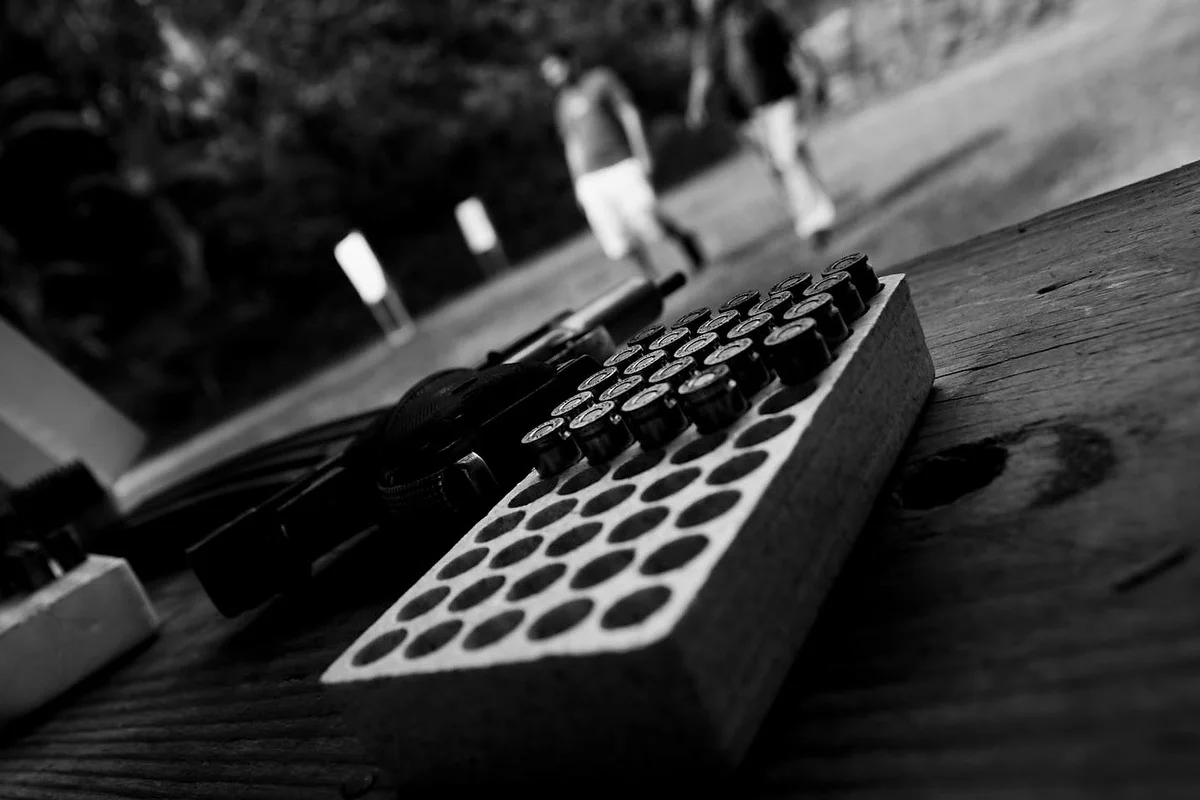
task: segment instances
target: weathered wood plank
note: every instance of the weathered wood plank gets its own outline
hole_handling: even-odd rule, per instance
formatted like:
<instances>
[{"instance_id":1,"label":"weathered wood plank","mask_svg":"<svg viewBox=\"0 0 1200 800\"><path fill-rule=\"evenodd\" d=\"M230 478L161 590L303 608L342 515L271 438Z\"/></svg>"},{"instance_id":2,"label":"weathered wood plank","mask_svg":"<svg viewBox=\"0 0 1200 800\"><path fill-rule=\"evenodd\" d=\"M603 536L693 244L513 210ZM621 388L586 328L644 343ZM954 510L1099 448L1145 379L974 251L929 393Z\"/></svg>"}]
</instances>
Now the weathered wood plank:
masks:
<instances>
[{"instance_id":1,"label":"weathered wood plank","mask_svg":"<svg viewBox=\"0 0 1200 800\"><path fill-rule=\"evenodd\" d=\"M908 273L939 376L902 476L883 498L831 594L739 778L744 793L771 796L886 793L957 797L987 792L1057 796L1189 796L1200 782L1200 587L1195 556L1124 592L1112 584L1127 568L1170 544L1200 545L1200 178L1194 165L899 266ZM335 797L340 780L372 767L316 690L316 674L394 599L397 581L385 543L370 541L317 585L329 607L297 601L235 623L216 618L188 575L150 587L165 623L161 640L5 739L0 758L0 794L16 797ZM194 782L171 780L164 770L190 750Z\"/></svg>"},{"instance_id":2,"label":"weathered wood plank","mask_svg":"<svg viewBox=\"0 0 1200 800\"><path fill-rule=\"evenodd\" d=\"M775 791L880 789L952 795L984 789L1112 796L1136 788L1148 795L1186 792L1200 781L1197 671L1200 622L1194 561L1186 561L1133 592L1116 593L1112 579L1168 541L1198 544L1200 505L1193 490L1200 472L1200 170L1193 166L898 267L909 272L939 375L910 462L967 445L953 469L980 469L981 488L928 509L901 508L903 500L922 493L901 481L892 504L883 503L840 581L763 736L748 776ZM1000 450L1007 461L997 476L986 481L989 451Z\"/></svg>"}]
</instances>

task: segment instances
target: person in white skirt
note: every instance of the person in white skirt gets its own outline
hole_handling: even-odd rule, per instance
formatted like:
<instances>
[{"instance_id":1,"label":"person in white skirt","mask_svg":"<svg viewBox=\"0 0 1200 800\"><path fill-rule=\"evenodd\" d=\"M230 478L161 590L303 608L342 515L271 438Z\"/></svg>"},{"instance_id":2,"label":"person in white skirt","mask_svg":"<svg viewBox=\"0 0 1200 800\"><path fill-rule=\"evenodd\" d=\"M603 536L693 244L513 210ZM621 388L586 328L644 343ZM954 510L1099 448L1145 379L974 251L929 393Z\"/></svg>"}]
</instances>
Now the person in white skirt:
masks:
<instances>
[{"instance_id":1,"label":"person in white skirt","mask_svg":"<svg viewBox=\"0 0 1200 800\"><path fill-rule=\"evenodd\" d=\"M695 234L681 226L662 211L652 182L653 158L645 136L640 115L626 87L612 71L605 68L581 69L570 49L560 45L552 49L541 61L541 75L556 92L555 123L565 148L567 164L573 180L576 198L605 255L612 260L631 259L651 280L658 276L649 254L649 245L665 236L679 245L695 271L704 266L705 258Z\"/></svg>"},{"instance_id":2,"label":"person in white skirt","mask_svg":"<svg viewBox=\"0 0 1200 800\"><path fill-rule=\"evenodd\" d=\"M786 198L797 235L819 247L828 239L836 216L835 205L816 168L809 144L805 117L811 104L824 102L823 76L813 70L814 62L803 53L784 20L762 0L692 0L696 18L692 46L692 78L689 95L688 121L694 128L707 122L714 89L721 93L727 115L742 126L745 134L769 165ZM797 73L808 73L812 86L802 87Z\"/></svg>"}]
</instances>

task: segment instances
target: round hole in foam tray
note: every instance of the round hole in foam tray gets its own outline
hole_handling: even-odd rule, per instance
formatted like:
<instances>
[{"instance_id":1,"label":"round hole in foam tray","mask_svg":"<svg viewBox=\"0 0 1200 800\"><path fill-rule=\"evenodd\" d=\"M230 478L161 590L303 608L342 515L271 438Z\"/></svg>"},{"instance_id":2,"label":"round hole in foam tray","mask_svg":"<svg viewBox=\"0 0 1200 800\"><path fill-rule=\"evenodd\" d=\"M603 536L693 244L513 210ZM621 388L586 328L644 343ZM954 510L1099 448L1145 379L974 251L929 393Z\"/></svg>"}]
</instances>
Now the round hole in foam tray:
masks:
<instances>
[{"instance_id":1,"label":"round hole in foam tray","mask_svg":"<svg viewBox=\"0 0 1200 800\"><path fill-rule=\"evenodd\" d=\"M560 535L547 546L546 553L552 557L561 557L579 548L595 537L602 528L602 524L598 522L588 522L577 526Z\"/></svg>"},{"instance_id":2,"label":"round hole in foam tray","mask_svg":"<svg viewBox=\"0 0 1200 800\"><path fill-rule=\"evenodd\" d=\"M650 532L662 523L669 515L669 509L664 506L653 506L641 510L624 519L613 528L608 536L608 540L613 543L623 543L631 541Z\"/></svg>"},{"instance_id":3,"label":"round hole in foam tray","mask_svg":"<svg viewBox=\"0 0 1200 800\"><path fill-rule=\"evenodd\" d=\"M724 490L707 495L694 502L683 510L676 519L676 525L681 528L694 527L715 520L735 506L741 498L741 492L734 490Z\"/></svg>"},{"instance_id":4,"label":"round hole in foam tray","mask_svg":"<svg viewBox=\"0 0 1200 800\"><path fill-rule=\"evenodd\" d=\"M706 482L711 485L725 485L741 479L752 473L764 464L768 457L768 452L761 450L755 450L738 454L727 460L715 468L707 477Z\"/></svg>"},{"instance_id":5,"label":"round hole in foam tray","mask_svg":"<svg viewBox=\"0 0 1200 800\"><path fill-rule=\"evenodd\" d=\"M479 547L465 552L454 558L444 566L437 576L441 580L447 580L455 578L471 570L485 559L489 553L489 549L485 547Z\"/></svg>"},{"instance_id":6,"label":"round hole in foam tray","mask_svg":"<svg viewBox=\"0 0 1200 800\"><path fill-rule=\"evenodd\" d=\"M547 589L563 576L568 568L562 563L556 562L541 566L514 582L510 588L507 597L510 601L520 601L539 594Z\"/></svg>"},{"instance_id":7,"label":"round hole in foam tray","mask_svg":"<svg viewBox=\"0 0 1200 800\"><path fill-rule=\"evenodd\" d=\"M640 499L646 502L658 502L677 493L688 486L702 474L700 469L696 467L687 467L665 475L649 485L642 494Z\"/></svg>"},{"instance_id":8,"label":"round hole in foam tray","mask_svg":"<svg viewBox=\"0 0 1200 800\"><path fill-rule=\"evenodd\" d=\"M432 654L443 647L456 636L463 626L463 622L458 619L450 619L441 622L423 632L412 640L405 650L405 656L410 659L416 659Z\"/></svg>"},{"instance_id":9,"label":"round hole in foam tray","mask_svg":"<svg viewBox=\"0 0 1200 800\"><path fill-rule=\"evenodd\" d=\"M663 461L666 455L665 451L660 449L641 452L621 465L614 471L613 478L617 480L626 480L637 476L653 468Z\"/></svg>"},{"instance_id":10,"label":"round hole in foam tray","mask_svg":"<svg viewBox=\"0 0 1200 800\"><path fill-rule=\"evenodd\" d=\"M585 503L580 512L581 516L588 517L604 513L614 508L634 494L636 490L635 484L623 484L610 488L591 498Z\"/></svg>"},{"instance_id":11,"label":"round hole in foam tray","mask_svg":"<svg viewBox=\"0 0 1200 800\"><path fill-rule=\"evenodd\" d=\"M491 561L489 566L494 569L504 568L516 564L532 555L541 545L544 537L537 535L532 535L519 540L509 545L496 554Z\"/></svg>"},{"instance_id":12,"label":"round hole in foam tray","mask_svg":"<svg viewBox=\"0 0 1200 800\"><path fill-rule=\"evenodd\" d=\"M622 549L608 552L603 554L581 566L572 577L570 585L573 589L585 589L594 587L612 578L625 569L634 559L635 551L631 549Z\"/></svg>"},{"instance_id":13,"label":"round hole in foam tray","mask_svg":"<svg viewBox=\"0 0 1200 800\"><path fill-rule=\"evenodd\" d=\"M492 520L481 529L476 536L476 541L482 543L489 542L514 530L525 517L525 511L516 511L504 515Z\"/></svg>"},{"instance_id":14,"label":"round hole in foam tray","mask_svg":"<svg viewBox=\"0 0 1200 800\"><path fill-rule=\"evenodd\" d=\"M648 556L639 569L643 575L658 575L673 571L686 565L703 551L709 545L709 539L701 534L691 534L674 539L664 544Z\"/></svg>"},{"instance_id":15,"label":"round hole in foam tray","mask_svg":"<svg viewBox=\"0 0 1200 800\"><path fill-rule=\"evenodd\" d=\"M489 575L477 581L461 591L450 603L448 607L451 611L458 612L469 609L481 603L497 592L505 584L505 578L500 575Z\"/></svg>"},{"instance_id":16,"label":"round hole in foam tray","mask_svg":"<svg viewBox=\"0 0 1200 800\"><path fill-rule=\"evenodd\" d=\"M509 508L517 508L525 506L542 498L554 490L558 484L556 478L546 478L540 480L525 488L511 499L509 503Z\"/></svg>"},{"instance_id":17,"label":"round hole in foam tray","mask_svg":"<svg viewBox=\"0 0 1200 800\"><path fill-rule=\"evenodd\" d=\"M810 396L815 390L817 385L816 381L808 381L797 385L784 386L763 400L759 407L760 414L768 415L780 414Z\"/></svg>"},{"instance_id":18,"label":"round hole in foam tray","mask_svg":"<svg viewBox=\"0 0 1200 800\"><path fill-rule=\"evenodd\" d=\"M671 597L671 590L665 586L658 585L641 588L615 602L601 617L600 625L606 629L616 629L633 626L642 623L665 605Z\"/></svg>"},{"instance_id":19,"label":"round hole in foam tray","mask_svg":"<svg viewBox=\"0 0 1200 800\"><path fill-rule=\"evenodd\" d=\"M607 473L607 465L603 466L589 466L565 481L559 491L559 495L568 495L576 493L593 485L602 479Z\"/></svg>"},{"instance_id":20,"label":"round hole in foam tray","mask_svg":"<svg viewBox=\"0 0 1200 800\"><path fill-rule=\"evenodd\" d=\"M477 650L499 642L519 626L524 619L525 613L520 609L509 609L488 619L481 623L468 633L463 642L464 650Z\"/></svg>"},{"instance_id":21,"label":"round hole in foam tray","mask_svg":"<svg viewBox=\"0 0 1200 800\"><path fill-rule=\"evenodd\" d=\"M397 615L398 621L409 621L420 617L429 612L444 600L450 592L449 586L437 586L426 591L412 599L401 608Z\"/></svg>"},{"instance_id":22,"label":"round hole in foam tray","mask_svg":"<svg viewBox=\"0 0 1200 800\"><path fill-rule=\"evenodd\" d=\"M544 640L571 630L583 621L593 609L594 603L590 598L583 597L570 600L547 611L530 626L528 634L529 638L536 641Z\"/></svg>"},{"instance_id":23,"label":"round hole in foam tray","mask_svg":"<svg viewBox=\"0 0 1200 800\"><path fill-rule=\"evenodd\" d=\"M765 418L755 423L738 435L734 443L735 447L742 448L754 447L762 444L779 435L791 427L796 419L790 415L782 415Z\"/></svg>"},{"instance_id":24,"label":"round hole in foam tray","mask_svg":"<svg viewBox=\"0 0 1200 800\"><path fill-rule=\"evenodd\" d=\"M374 638L360 649L352 658L352 665L359 667L366 666L376 662L389 654L402 644L407 637L407 630L402 628L388 631Z\"/></svg>"},{"instance_id":25,"label":"round hole in foam tray","mask_svg":"<svg viewBox=\"0 0 1200 800\"><path fill-rule=\"evenodd\" d=\"M553 503L541 509L531 516L526 526L530 530L539 530L548 526L561 519L571 512L579 501L573 498L567 498Z\"/></svg>"},{"instance_id":26,"label":"round hole in foam tray","mask_svg":"<svg viewBox=\"0 0 1200 800\"><path fill-rule=\"evenodd\" d=\"M690 442L679 449L670 459L672 464L680 465L688 463L709 454L725 443L728 435L723 431L718 431L701 437Z\"/></svg>"}]
</instances>

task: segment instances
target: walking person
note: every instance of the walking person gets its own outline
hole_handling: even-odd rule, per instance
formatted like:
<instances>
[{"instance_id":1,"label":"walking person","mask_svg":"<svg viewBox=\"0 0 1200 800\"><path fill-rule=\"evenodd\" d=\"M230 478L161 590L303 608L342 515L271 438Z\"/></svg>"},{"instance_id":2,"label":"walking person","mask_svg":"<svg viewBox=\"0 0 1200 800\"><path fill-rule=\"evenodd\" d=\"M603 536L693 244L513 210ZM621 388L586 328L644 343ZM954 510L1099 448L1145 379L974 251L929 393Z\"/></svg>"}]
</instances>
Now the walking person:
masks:
<instances>
[{"instance_id":1,"label":"walking person","mask_svg":"<svg viewBox=\"0 0 1200 800\"><path fill-rule=\"evenodd\" d=\"M572 51L559 46L541 61L541 75L556 92L555 122L563 143L578 202L605 255L612 260L631 259L650 280L658 276L649 254L649 245L665 236L679 246L694 270L700 270L706 261L695 233L682 227L662 211L652 184L653 158L645 136L641 118L627 88L612 71L604 68L580 69Z\"/></svg>"},{"instance_id":2,"label":"walking person","mask_svg":"<svg viewBox=\"0 0 1200 800\"><path fill-rule=\"evenodd\" d=\"M762 0L693 0L697 19L692 42L693 65L688 107L688 123L694 127L706 124L714 90L722 96L727 115L742 126L746 136L767 163L786 198L797 235L821 248L830 235L836 214L834 202L818 174L809 144L805 119L809 95L824 102L823 74L813 75L813 60L799 48L798 41L782 18ZM797 76L801 69L810 76L805 88Z\"/></svg>"}]
</instances>

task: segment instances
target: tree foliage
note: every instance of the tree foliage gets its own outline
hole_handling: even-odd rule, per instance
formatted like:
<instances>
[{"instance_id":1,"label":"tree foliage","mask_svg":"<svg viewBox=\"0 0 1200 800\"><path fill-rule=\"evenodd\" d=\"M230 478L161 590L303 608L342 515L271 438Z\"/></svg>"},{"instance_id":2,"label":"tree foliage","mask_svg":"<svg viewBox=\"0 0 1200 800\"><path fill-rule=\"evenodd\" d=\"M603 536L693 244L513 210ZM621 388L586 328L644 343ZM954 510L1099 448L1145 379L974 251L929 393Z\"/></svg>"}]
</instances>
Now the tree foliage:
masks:
<instances>
[{"instance_id":1,"label":"tree foliage","mask_svg":"<svg viewBox=\"0 0 1200 800\"><path fill-rule=\"evenodd\" d=\"M729 133L687 134L680 123L687 72L686 1L675 0L292 0L9 0L0 32L0 268L0 310L153 432L170 438L258 397L373 336L372 323L331 258L333 245L351 229L362 229L417 313L481 279L455 228L453 206L469 195L483 198L512 258L519 260L582 226L551 122L548 93L536 76L537 59L549 41L570 41L586 58L608 64L625 77L649 120L663 178L670 183L731 150ZM838 0L781 0L782 7L798 18Z\"/></svg>"}]
</instances>

